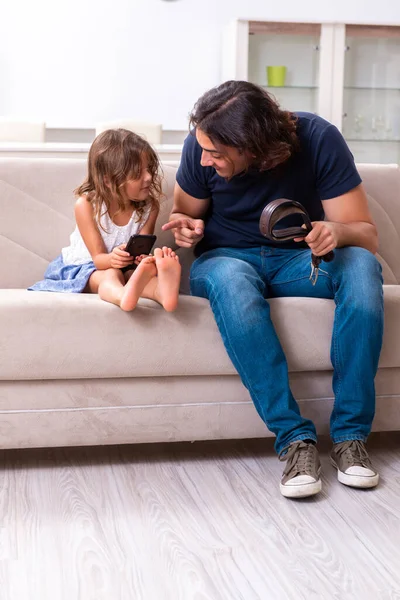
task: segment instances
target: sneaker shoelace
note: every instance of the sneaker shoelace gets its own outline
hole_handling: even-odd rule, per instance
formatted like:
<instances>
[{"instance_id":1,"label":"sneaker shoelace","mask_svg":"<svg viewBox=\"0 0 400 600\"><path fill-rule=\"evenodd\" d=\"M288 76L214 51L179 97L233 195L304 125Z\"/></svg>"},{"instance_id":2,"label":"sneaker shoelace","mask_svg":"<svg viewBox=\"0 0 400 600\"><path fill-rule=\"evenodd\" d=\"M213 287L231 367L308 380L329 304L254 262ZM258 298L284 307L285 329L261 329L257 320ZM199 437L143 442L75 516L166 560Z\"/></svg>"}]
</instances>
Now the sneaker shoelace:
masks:
<instances>
[{"instance_id":1,"label":"sneaker shoelace","mask_svg":"<svg viewBox=\"0 0 400 600\"><path fill-rule=\"evenodd\" d=\"M315 460L315 452L313 444L307 444L300 441L290 445L286 453L286 449L282 450L278 457L280 461L287 461L287 463L283 475L293 474L293 476L308 474L312 474Z\"/></svg>"},{"instance_id":2,"label":"sneaker shoelace","mask_svg":"<svg viewBox=\"0 0 400 600\"><path fill-rule=\"evenodd\" d=\"M335 451L338 456L345 464L345 470L352 466L357 466L372 469L372 465L365 447L365 444L359 440L352 440L341 443L335 450Z\"/></svg>"}]
</instances>

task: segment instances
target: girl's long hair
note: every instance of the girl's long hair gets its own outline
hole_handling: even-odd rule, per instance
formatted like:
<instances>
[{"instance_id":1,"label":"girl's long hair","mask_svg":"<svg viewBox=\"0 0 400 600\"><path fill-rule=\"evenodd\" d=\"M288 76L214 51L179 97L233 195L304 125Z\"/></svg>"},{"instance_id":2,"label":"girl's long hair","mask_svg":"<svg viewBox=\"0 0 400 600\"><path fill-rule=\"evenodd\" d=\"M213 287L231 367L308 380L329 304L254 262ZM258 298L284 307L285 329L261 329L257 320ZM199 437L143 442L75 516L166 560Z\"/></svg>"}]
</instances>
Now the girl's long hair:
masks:
<instances>
[{"instance_id":1,"label":"girl's long hair","mask_svg":"<svg viewBox=\"0 0 400 600\"><path fill-rule=\"evenodd\" d=\"M299 148L299 142L296 131L297 125L297 118L295 114L281 109L276 101L262 88L249 82L232 80L224 83L206 92L197 102L190 116L190 125L193 134L197 126L208 136L217 149L221 146L233 147L242 152L246 151L252 157L251 166L261 171L270 170L286 162Z\"/></svg>"},{"instance_id":2,"label":"girl's long hair","mask_svg":"<svg viewBox=\"0 0 400 600\"><path fill-rule=\"evenodd\" d=\"M97 136L91 146L88 157L88 173L85 181L73 192L77 197L85 194L87 199L93 206L95 218L100 227L100 217L110 210L112 199L118 199L118 212L122 212L126 209L121 192L122 186L130 179L137 179L141 176L143 157L147 158L149 170L152 176L149 192L148 200L135 202L135 207L138 217L138 223L142 219L147 204L151 202L151 210L158 209L162 193L160 164L157 154L146 140L133 132L125 129L111 129L105 131Z\"/></svg>"}]
</instances>

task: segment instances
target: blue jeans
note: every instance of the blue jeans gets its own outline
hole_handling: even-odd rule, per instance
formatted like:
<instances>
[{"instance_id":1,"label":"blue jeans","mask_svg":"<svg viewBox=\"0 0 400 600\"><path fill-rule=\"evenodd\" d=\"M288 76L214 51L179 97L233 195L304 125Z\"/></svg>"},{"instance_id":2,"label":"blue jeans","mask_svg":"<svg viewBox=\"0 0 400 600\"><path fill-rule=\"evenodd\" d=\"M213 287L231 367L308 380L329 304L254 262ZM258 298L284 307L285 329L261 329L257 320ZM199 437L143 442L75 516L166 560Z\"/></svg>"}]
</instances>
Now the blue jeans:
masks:
<instances>
[{"instance_id":1,"label":"blue jeans","mask_svg":"<svg viewBox=\"0 0 400 600\"><path fill-rule=\"evenodd\" d=\"M299 407L290 390L286 359L270 317L270 308L266 298L290 296L334 299L336 306L331 348L331 361L334 369L333 382L335 401L330 424L333 443L356 439L365 441L370 432L375 410L375 392L374 381L381 349L383 332L383 296L381 268L376 258L367 250L357 247L335 249L335 259L330 263L322 262L318 280L314 287L310 281L310 249L283 249L268 247L248 249L220 248L203 253L192 265L190 281L192 295L208 298L229 356L249 392L259 414L267 426L276 436L275 449L279 453L293 441L304 439L317 440L314 424L300 415ZM310 320L310 336L317 335Z\"/></svg>"}]
</instances>

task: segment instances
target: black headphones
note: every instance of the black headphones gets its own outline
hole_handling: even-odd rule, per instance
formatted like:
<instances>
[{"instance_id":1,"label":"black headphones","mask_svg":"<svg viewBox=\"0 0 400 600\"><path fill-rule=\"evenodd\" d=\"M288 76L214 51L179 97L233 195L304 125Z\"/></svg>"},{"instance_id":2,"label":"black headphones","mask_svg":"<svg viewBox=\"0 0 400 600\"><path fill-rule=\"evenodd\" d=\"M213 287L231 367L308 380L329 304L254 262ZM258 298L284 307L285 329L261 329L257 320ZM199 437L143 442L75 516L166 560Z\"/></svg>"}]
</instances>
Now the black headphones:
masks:
<instances>
[{"instance_id":1,"label":"black headphones","mask_svg":"<svg viewBox=\"0 0 400 600\"><path fill-rule=\"evenodd\" d=\"M261 234L270 241L281 242L292 240L297 237L306 237L308 233L312 230L312 226L310 218L304 207L297 201L282 198L270 202L263 210L260 219L259 226ZM298 214L302 217L305 227L297 226L280 229L275 229L276 224L286 217L294 214ZM328 262L332 261L334 257L333 250L321 257L315 257Z\"/></svg>"}]
</instances>

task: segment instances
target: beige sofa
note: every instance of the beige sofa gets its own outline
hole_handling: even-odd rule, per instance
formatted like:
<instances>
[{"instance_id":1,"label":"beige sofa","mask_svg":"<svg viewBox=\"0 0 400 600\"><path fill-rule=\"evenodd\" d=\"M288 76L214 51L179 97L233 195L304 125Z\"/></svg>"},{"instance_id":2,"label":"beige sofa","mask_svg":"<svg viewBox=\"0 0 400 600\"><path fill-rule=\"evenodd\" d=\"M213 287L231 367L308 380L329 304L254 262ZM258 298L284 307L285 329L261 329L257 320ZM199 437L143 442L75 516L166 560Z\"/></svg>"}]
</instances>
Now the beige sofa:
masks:
<instances>
[{"instance_id":1,"label":"beige sofa","mask_svg":"<svg viewBox=\"0 0 400 600\"><path fill-rule=\"evenodd\" d=\"M73 226L73 188L83 180L86 161L63 159L4 159L0 159L0 323L1 339L0 384L0 448L101 444L254 437L271 435L258 416L225 351L207 301L182 295L178 311L167 314L155 302L143 300L134 312L128 314L94 296L28 292L25 288L42 277L47 264L67 242ZM380 254L385 276L385 337L377 380L377 411L374 427L378 430L400 429L400 172L397 166L359 165L380 234ZM301 405L303 413L315 421L320 432L327 432L332 403L330 345L334 308L333 301L299 298L271 299L273 319L288 359L292 388ZM173 243L170 234L160 233L160 224L166 220L170 208L176 168L164 164L166 200L160 214L157 232L160 244ZM183 291L187 290L187 276L191 254L181 250L184 264Z\"/></svg>"}]
</instances>

